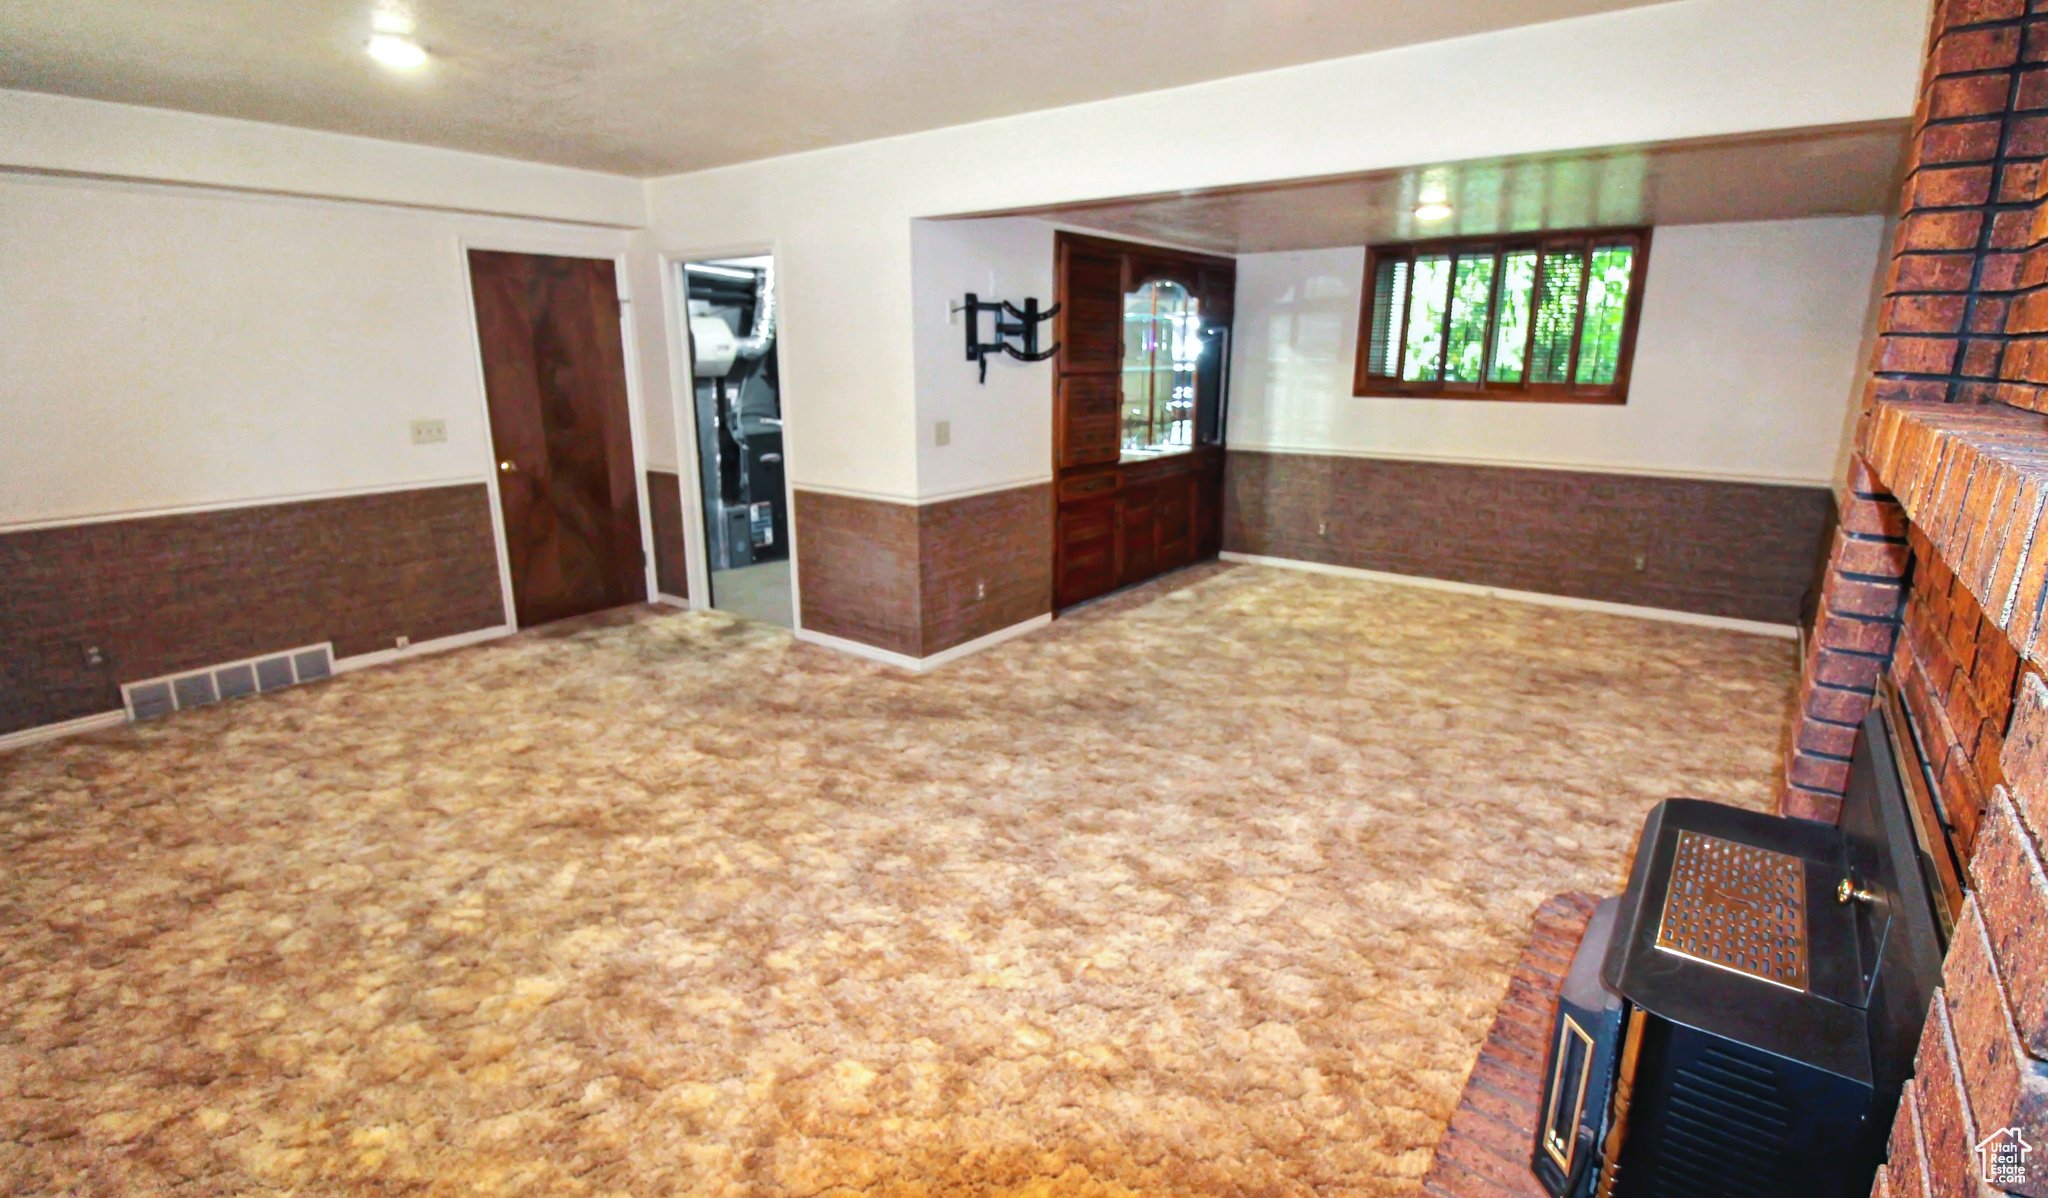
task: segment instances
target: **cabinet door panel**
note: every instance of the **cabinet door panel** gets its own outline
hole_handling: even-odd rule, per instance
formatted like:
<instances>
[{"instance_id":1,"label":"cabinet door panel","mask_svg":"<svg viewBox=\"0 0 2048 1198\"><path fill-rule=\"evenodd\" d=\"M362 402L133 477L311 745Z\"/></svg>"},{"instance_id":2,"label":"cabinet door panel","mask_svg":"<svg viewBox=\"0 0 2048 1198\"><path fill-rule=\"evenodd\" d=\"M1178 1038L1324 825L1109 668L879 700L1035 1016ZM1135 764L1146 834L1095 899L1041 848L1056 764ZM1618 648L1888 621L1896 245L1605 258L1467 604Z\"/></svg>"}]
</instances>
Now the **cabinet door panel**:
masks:
<instances>
[{"instance_id":1,"label":"cabinet door panel","mask_svg":"<svg viewBox=\"0 0 2048 1198\"><path fill-rule=\"evenodd\" d=\"M1061 433L1058 449L1060 467L1117 462L1120 454L1120 378L1116 373L1062 375L1057 382L1057 416Z\"/></svg>"},{"instance_id":2,"label":"cabinet door panel","mask_svg":"<svg viewBox=\"0 0 2048 1198\"><path fill-rule=\"evenodd\" d=\"M1067 242L1061 264L1063 279L1058 333L1062 348L1058 365L1060 372L1116 371L1120 366L1123 330L1123 263L1120 255Z\"/></svg>"},{"instance_id":3,"label":"cabinet door panel","mask_svg":"<svg viewBox=\"0 0 2048 1198\"><path fill-rule=\"evenodd\" d=\"M1111 498L1062 506L1057 518L1059 568L1058 601L1063 607L1113 590L1118 584L1118 502Z\"/></svg>"},{"instance_id":4,"label":"cabinet door panel","mask_svg":"<svg viewBox=\"0 0 2048 1198\"><path fill-rule=\"evenodd\" d=\"M1126 488L1120 523L1122 555L1121 584L1128 585L1148 578L1159 572L1156 545L1156 515L1157 485Z\"/></svg>"},{"instance_id":5,"label":"cabinet door panel","mask_svg":"<svg viewBox=\"0 0 2048 1198\"><path fill-rule=\"evenodd\" d=\"M1194 560L1195 554L1194 533L1194 476L1190 475L1160 484L1154 514L1157 566L1161 571L1177 568Z\"/></svg>"}]
</instances>

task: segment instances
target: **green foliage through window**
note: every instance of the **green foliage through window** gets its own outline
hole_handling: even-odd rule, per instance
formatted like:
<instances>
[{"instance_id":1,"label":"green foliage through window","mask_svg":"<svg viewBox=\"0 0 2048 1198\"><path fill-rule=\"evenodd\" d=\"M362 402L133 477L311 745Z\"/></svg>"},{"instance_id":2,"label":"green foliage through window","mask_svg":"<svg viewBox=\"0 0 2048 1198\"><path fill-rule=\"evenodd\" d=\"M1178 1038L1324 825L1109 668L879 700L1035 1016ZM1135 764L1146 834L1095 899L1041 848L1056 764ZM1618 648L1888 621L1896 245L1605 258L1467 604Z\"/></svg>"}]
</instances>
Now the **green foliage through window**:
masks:
<instances>
[{"instance_id":1,"label":"green foliage through window","mask_svg":"<svg viewBox=\"0 0 2048 1198\"><path fill-rule=\"evenodd\" d=\"M1418 258L1413 265L1412 314L1408 323L1402 377L1409 380L1434 380L1440 378L1443 337L1443 324L1449 292L1451 259L1444 256Z\"/></svg>"},{"instance_id":2,"label":"green foliage through window","mask_svg":"<svg viewBox=\"0 0 2048 1198\"><path fill-rule=\"evenodd\" d=\"M1376 248L1371 257L1359 394L1541 395L1554 392L1560 397L1611 398L1622 393L1633 334L1634 290L1640 286L1647 235L1634 231L1591 234L1551 233Z\"/></svg>"},{"instance_id":3,"label":"green foliage through window","mask_svg":"<svg viewBox=\"0 0 2048 1198\"><path fill-rule=\"evenodd\" d=\"M1576 376L1578 384L1605 385L1614 381L1618 366L1634 259L1633 247L1614 246L1597 248L1592 255L1592 267L1587 289L1586 316Z\"/></svg>"},{"instance_id":4,"label":"green foliage through window","mask_svg":"<svg viewBox=\"0 0 2048 1198\"><path fill-rule=\"evenodd\" d=\"M1538 252L1534 250L1519 250L1503 253L1501 263L1501 285L1498 292L1495 321L1495 348L1490 381L1504 383L1520 383L1525 365L1529 331L1530 303L1533 293Z\"/></svg>"}]
</instances>

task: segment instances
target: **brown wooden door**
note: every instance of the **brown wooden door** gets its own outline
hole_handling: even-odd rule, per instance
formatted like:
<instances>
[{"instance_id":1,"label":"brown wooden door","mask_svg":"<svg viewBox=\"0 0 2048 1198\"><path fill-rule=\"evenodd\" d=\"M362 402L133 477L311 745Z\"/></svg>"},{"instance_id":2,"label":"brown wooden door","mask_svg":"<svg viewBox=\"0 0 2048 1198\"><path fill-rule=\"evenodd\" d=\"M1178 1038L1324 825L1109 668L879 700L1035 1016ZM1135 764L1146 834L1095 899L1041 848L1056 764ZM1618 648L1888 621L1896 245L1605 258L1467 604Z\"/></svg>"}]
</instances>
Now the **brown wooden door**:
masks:
<instances>
[{"instance_id":1,"label":"brown wooden door","mask_svg":"<svg viewBox=\"0 0 2048 1198\"><path fill-rule=\"evenodd\" d=\"M472 250L469 260L517 619L522 627L642 601L647 597L614 263L609 261Z\"/></svg>"}]
</instances>

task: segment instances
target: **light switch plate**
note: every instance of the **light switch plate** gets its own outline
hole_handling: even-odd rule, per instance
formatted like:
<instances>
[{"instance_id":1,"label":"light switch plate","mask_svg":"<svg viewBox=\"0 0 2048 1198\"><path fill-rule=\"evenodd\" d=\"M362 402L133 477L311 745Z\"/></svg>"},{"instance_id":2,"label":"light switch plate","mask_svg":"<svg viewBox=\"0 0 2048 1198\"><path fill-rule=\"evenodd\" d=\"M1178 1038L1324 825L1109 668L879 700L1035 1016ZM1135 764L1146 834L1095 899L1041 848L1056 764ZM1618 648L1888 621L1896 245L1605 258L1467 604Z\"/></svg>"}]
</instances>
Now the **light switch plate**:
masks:
<instances>
[{"instance_id":1,"label":"light switch plate","mask_svg":"<svg viewBox=\"0 0 2048 1198\"><path fill-rule=\"evenodd\" d=\"M447 428L445 420L437 419L417 419L411 423L411 435L412 443L418 445L447 442Z\"/></svg>"},{"instance_id":2,"label":"light switch plate","mask_svg":"<svg viewBox=\"0 0 2048 1198\"><path fill-rule=\"evenodd\" d=\"M950 421L937 421L935 428L935 445L940 446L946 446L950 444L951 434Z\"/></svg>"}]
</instances>

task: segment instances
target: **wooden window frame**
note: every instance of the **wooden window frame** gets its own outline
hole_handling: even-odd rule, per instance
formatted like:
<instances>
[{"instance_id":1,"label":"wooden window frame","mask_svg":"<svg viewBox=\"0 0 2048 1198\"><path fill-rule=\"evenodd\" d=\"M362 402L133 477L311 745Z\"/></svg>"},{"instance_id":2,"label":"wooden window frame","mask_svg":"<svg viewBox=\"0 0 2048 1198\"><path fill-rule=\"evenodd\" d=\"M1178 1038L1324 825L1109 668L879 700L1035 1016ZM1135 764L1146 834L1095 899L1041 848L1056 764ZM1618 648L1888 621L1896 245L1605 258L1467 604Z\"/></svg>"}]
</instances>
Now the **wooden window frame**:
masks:
<instances>
[{"instance_id":1,"label":"wooden window frame","mask_svg":"<svg viewBox=\"0 0 2048 1198\"><path fill-rule=\"evenodd\" d=\"M1356 397L1441 399L1600 404L1626 404L1650 255L1652 230L1647 227L1604 227L1514 234L1436 238L1368 247L1362 286L1353 393ZM1484 355L1478 382L1400 379L1412 311L1413 261L1437 254L1450 254L1451 286L1454 292L1459 259L1475 251L1490 251L1494 258L1493 284L1488 307ZM1576 383L1593 249L1629 243L1635 251L1613 382L1583 385ZM1578 311L1564 383L1528 382L1545 257L1551 250L1578 249L1585 254L1579 282ZM1491 382L1503 255L1512 251L1536 249L1536 291L1532 292L1529 342L1525 343L1523 381ZM1387 260L1408 260L1410 295L1402 299L1400 329L1390 331L1389 337L1399 347L1392 376L1369 372L1379 264ZM1443 344L1447 347L1453 303L1445 303Z\"/></svg>"}]
</instances>

